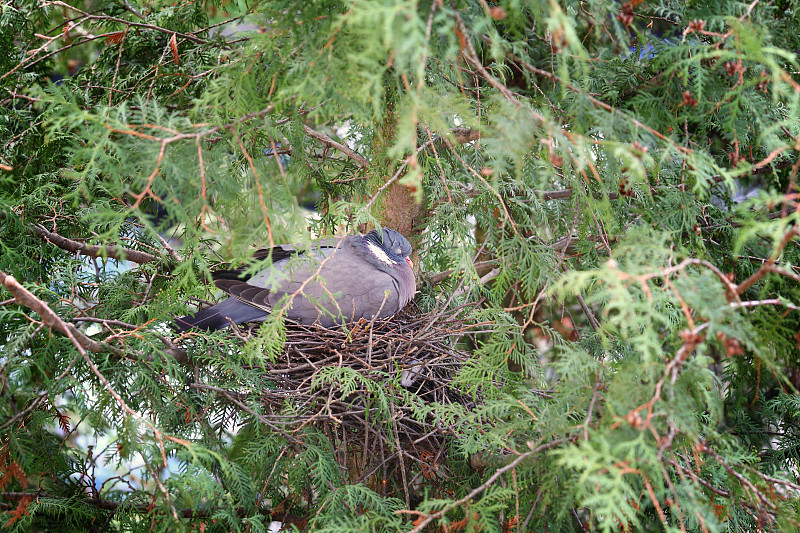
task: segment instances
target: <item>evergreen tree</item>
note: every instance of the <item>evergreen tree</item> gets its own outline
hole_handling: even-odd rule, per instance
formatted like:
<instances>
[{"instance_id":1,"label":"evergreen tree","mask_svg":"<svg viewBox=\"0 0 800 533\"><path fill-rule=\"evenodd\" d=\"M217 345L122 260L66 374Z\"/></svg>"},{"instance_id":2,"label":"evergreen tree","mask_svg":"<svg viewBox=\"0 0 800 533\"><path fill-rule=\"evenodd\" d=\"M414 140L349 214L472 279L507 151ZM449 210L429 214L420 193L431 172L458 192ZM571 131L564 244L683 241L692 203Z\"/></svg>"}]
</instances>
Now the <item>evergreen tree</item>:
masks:
<instances>
[{"instance_id":1,"label":"evergreen tree","mask_svg":"<svg viewBox=\"0 0 800 533\"><path fill-rule=\"evenodd\" d=\"M800 5L791 1L398 0L219 2L129 0L7 0L0 4L0 477L0 523L10 531L267 531L271 521L306 531L793 531L799 529L800 388L800 85ZM174 335L169 321L218 299L210 274L223 262L247 266L255 247L370 229L378 225L396 228L412 240L419 291L413 307L396 318L332 330L292 325L277 314L261 326Z\"/></svg>"}]
</instances>

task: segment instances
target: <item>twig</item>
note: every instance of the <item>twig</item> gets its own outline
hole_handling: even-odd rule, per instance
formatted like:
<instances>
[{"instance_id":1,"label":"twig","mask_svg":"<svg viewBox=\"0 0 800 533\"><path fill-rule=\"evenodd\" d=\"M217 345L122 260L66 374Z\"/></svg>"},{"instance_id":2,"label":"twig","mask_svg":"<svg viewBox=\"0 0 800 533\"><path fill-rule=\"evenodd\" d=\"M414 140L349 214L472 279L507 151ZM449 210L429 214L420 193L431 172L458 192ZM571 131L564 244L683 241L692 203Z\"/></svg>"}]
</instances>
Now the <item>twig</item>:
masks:
<instances>
[{"instance_id":1,"label":"twig","mask_svg":"<svg viewBox=\"0 0 800 533\"><path fill-rule=\"evenodd\" d=\"M403 162L392 177L383 185L379 188L367 204L365 205L364 210L368 211L377 200L380 195L390 186L401 177L403 171L408 164L411 158L411 156L404 158ZM419 147L415 153L418 154L427 147L430 141L428 141Z\"/></svg>"},{"instance_id":2,"label":"twig","mask_svg":"<svg viewBox=\"0 0 800 533\"><path fill-rule=\"evenodd\" d=\"M120 23L120 24L148 29L156 31L170 35L174 35L191 41L197 44L209 44L209 41L199 38L192 34L187 34L145 23L134 22L104 14L98 15L91 14L59 0L55 0L41 4L41 8L51 5L55 5L63 7L79 13L89 20L103 20Z\"/></svg>"},{"instance_id":3,"label":"twig","mask_svg":"<svg viewBox=\"0 0 800 533\"><path fill-rule=\"evenodd\" d=\"M127 260L136 263L143 264L160 260L157 256L144 252L114 245L90 245L64 237L37 224L30 224L31 230L42 239L63 249L74 253L78 253L93 257L107 257L122 261Z\"/></svg>"},{"instance_id":4,"label":"twig","mask_svg":"<svg viewBox=\"0 0 800 533\"><path fill-rule=\"evenodd\" d=\"M457 272L461 273L464 269L448 269L448 270L431 275L427 279L428 283L435 286L439 284L452 275ZM482 271L490 270L497 266L497 262L492 260L487 261L482 261L474 263L473 266L477 273L480 275Z\"/></svg>"},{"instance_id":5,"label":"twig","mask_svg":"<svg viewBox=\"0 0 800 533\"><path fill-rule=\"evenodd\" d=\"M154 512L152 504L137 504L107 500L100 498L83 497L76 501L98 509L114 511L123 506L126 510L145 514ZM38 491L32 492L0 492L0 500L11 501L18 501L27 497L33 500L42 499L49 499L60 501L73 500L74 497L64 497ZM189 519L193 518L200 519L212 517L217 512L231 509L227 507L218 507L205 509L181 509L178 514L183 518ZM241 507L234 510L241 517L251 516L253 511ZM273 511L259 507L256 512L263 515L272 516Z\"/></svg>"},{"instance_id":6,"label":"twig","mask_svg":"<svg viewBox=\"0 0 800 533\"><path fill-rule=\"evenodd\" d=\"M122 355L122 351L115 347L101 344L86 336L71 324L65 322L43 301L39 299L17 282L15 278L0 270L0 284L14 296L16 302L36 312L41 318L45 326L58 330L70 339L83 356L86 350L93 352L111 352L117 355Z\"/></svg>"},{"instance_id":7,"label":"twig","mask_svg":"<svg viewBox=\"0 0 800 533\"><path fill-rule=\"evenodd\" d=\"M304 124L303 128L306 133L313 138L341 152L354 161L363 169L369 168L370 164L368 160L348 147L332 139L328 136L311 128Z\"/></svg>"},{"instance_id":8,"label":"twig","mask_svg":"<svg viewBox=\"0 0 800 533\"><path fill-rule=\"evenodd\" d=\"M438 137L433 137L418 147L414 156L415 157L434 143L441 140L447 143L452 140L459 144L466 144L480 138L481 134L478 130L459 128L455 128L450 131L452 135L453 139ZM393 176L383 185L379 188L364 208L367 211L372 207L379 197L387 188L401 177L402 172L409 163L412 157L406 157Z\"/></svg>"},{"instance_id":9,"label":"twig","mask_svg":"<svg viewBox=\"0 0 800 533\"><path fill-rule=\"evenodd\" d=\"M774 264L787 244L796 236L800 235L800 231L797 227L792 227L785 233L780 242L771 255L762 265L758 270L736 287L737 294L741 294L762 278L769 272L775 272L792 277L796 276L777 268Z\"/></svg>"},{"instance_id":10,"label":"twig","mask_svg":"<svg viewBox=\"0 0 800 533\"><path fill-rule=\"evenodd\" d=\"M513 469L523 461L533 456L571 441L571 438L564 438L555 440L537 447L529 451L519 455L507 465L499 469L482 484L474 489L464 497L445 506L439 511L428 515L421 521L409 533L417 533L423 530L430 522L443 516L447 512L455 507L463 505L482 492L494 484L495 481L506 472ZM399 510L394 512L399 515Z\"/></svg>"},{"instance_id":11,"label":"twig","mask_svg":"<svg viewBox=\"0 0 800 533\"><path fill-rule=\"evenodd\" d=\"M731 302L729 305L732 307L754 307L768 305L778 305L783 306L791 310L800 311L800 306L798 306L788 302L786 302L778 298L773 299L768 299L755 301L751 301Z\"/></svg>"}]
</instances>

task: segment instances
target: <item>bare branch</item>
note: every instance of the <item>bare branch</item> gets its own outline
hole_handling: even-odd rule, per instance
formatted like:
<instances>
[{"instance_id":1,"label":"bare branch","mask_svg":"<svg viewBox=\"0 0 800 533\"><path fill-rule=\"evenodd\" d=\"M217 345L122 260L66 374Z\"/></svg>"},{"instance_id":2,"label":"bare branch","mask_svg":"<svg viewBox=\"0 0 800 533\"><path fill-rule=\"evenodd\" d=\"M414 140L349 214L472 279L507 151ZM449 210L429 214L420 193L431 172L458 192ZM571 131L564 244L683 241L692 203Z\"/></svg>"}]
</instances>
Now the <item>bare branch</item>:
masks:
<instances>
[{"instance_id":1,"label":"bare branch","mask_svg":"<svg viewBox=\"0 0 800 533\"><path fill-rule=\"evenodd\" d=\"M123 248L115 245L88 245L84 243L67 238L57 233L52 232L37 224L32 224L30 227L33 232L44 240L58 247L73 253L94 257L106 257L122 261L126 260L141 264L157 261L161 258L154 255L144 252L127 248Z\"/></svg>"},{"instance_id":2,"label":"bare branch","mask_svg":"<svg viewBox=\"0 0 800 533\"><path fill-rule=\"evenodd\" d=\"M795 305L778 298L768 299L753 301L730 302L729 306L738 308L745 307L756 307L770 305L782 306L795 311L800 311L800 306Z\"/></svg>"},{"instance_id":3,"label":"bare branch","mask_svg":"<svg viewBox=\"0 0 800 533\"><path fill-rule=\"evenodd\" d=\"M362 168L367 169L370 164L368 160L348 147L332 139L326 135L315 130L306 125L303 126L305 132L310 136L331 147L341 152L354 161Z\"/></svg>"},{"instance_id":4,"label":"bare branch","mask_svg":"<svg viewBox=\"0 0 800 533\"><path fill-rule=\"evenodd\" d=\"M431 285L437 285L452 275L457 272L463 272L463 269L450 269L442 272L430 275L427 280ZM490 271L497 266L497 261L482 261L480 262L476 262L473 266L478 274L484 273Z\"/></svg>"}]
</instances>

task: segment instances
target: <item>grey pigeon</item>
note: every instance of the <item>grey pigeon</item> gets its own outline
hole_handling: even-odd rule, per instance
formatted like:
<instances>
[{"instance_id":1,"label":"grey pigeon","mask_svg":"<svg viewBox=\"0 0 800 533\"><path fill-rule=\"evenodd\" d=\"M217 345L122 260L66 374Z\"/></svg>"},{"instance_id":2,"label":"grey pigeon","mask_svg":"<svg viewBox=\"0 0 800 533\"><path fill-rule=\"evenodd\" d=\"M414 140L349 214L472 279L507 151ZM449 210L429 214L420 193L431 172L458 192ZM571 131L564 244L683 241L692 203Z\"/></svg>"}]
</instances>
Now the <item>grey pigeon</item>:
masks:
<instances>
[{"instance_id":1,"label":"grey pigeon","mask_svg":"<svg viewBox=\"0 0 800 533\"><path fill-rule=\"evenodd\" d=\"M388 317L402 309L413 297L416 289L411 260L411 246L405 237L392 229L372 230L369 234L321 239L304 248L293 245L279 245L269 249L258 250L254 255L254 260L272 259L272 266L248 278L244 273L245 268L219 271L213 274L215 285L232 296L218 304L189 316L177 318L173 327L179 332L194 328L209 330L218 330L235 323L265 320L273 309L284 310L287 317L304 324L318 323L325 327L359 320Z\"/></svg>"}]
</instances>

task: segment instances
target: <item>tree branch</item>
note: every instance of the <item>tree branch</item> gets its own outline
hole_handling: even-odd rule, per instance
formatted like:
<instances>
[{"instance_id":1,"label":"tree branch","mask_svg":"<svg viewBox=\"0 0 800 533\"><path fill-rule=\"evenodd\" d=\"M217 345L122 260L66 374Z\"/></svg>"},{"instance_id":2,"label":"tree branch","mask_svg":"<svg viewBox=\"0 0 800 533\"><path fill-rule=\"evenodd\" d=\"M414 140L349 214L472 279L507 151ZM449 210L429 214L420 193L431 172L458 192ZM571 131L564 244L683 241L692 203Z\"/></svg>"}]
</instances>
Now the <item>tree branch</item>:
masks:
<instances>
[{"instance_id":1,"label":"tree branch","mask_svg":"<svg viewBox=\"0 0 800 533\"><path fill-rule=\"evenodd\" d=\"M79 500L80 502L98 509L114 511L121 507L128 511L147 514L153 511L152 504L132 504L96 498L87 498ZM43 498L58 500L72 500L74 499L41 492L1 492L0 500L9 501L19 501L26 497L34 501ZM206 509L182 509L177 512L182 518L193 519L210 518L223 507ZM283 521L291 521L293 517L289 515L285 515L265 509L258 509L258 514L274 517ZM249 516L252 511L240 507L235 510L240 517Z\"/></svg>"},{"instance_id":2,"label":"tree branch","mask_svg":"<svg viewBox=\"0 0 800 533\"><path fill-rule=\"evenodd\" d=\"M126 260L141 264L158 261L160 258L152 254L136 250L121 247L114 245L88 245L84 243L67 238L57 233L48 230L37 224L31 224L30 229L37 235L44 240L58 247L73 253L94 257L107 257L118 260Z\"/></svg>"},{"instance_id":3,"label":"tree branch","mask_svg":"<svg viewBox=\"0 0 800 533\"><path fill-rule=\"evenodd\" d=\"M390 186L401 177L404 170L411 158L419 154L437 141L442 141L449 143L450 139L439 137L434 137L420 145L413 156L406 157L393 176L384 184L379 188L367 204L364 209L368 211L377 200L380 195ZM481 135L479 131L471 129L459 128L455 128L450 132L453 136L452 140L459 144L464 144L478 139Z\"/></svg>"},{"instance_id":4,"label":"tree branch","mask_svg":"<svg viewBox=\"0 0 800 533\"><path fill-rule=\"evenodd\" d=\"M173 30L145 23L134 22L104 14L96 15L83 11L73 6L61 1L52 1L44 4L42 7L49 5L54 5L69 9L79 13L89 20L108 21L130 26L153 30L168 35L174 35L191 41L197 44L210 44L209 41L200 38L195 35L178 32ZM140 14L136 13L140 18Z\"/></svg>"},{"instance_id":5,"label":"tree branch","mask_svg":"<svg viewBox=\"0 0 800 533\"><path fill-rule=\"evenodd\" d=\"M445 506L441 510L427 515L419 513L426 517L420 522L416 526L410 533L417 533L421 531L432 521L445 515L450 509L464 504L494 484L497 479L506 472L513 469L523 461L531 457L574 440L574 438L563 438L546 443L519 455L507 465L500 468L482 484L474 489L464 497Z\"/></svg>"},{"instance_id":6,"label":"tree branch","mask_svg":"<svg viewBox=\"0 0 800 533\"><path fill-rule=\"evenodd\" d=\"M354 161L362 168L367 169L370 164L368 160L348 147L332 139L326 135L315 130L304 124L303 128L306 133L313 138L341 152Z\"/></svg>"},{"instance_id":7,"label":"tree branch","mask_svg":"<svg viewBox=\"0 0 800 533\"><path fill-rule=\"evenodd\" d=\"M785 247L795 236L800 235L800 230L794 227L785 233L781 241L771 255L762 265L758 270L736 287L737 294L741 295L750 287L770 272L786 275L793 279L796 275L792 273L784 271L778 267L773 265L779 257Z\"/></svg>"},{"instance_id":8,"label":"tree branch","mask_svg":"<svg viewBox=\"0 0 800 533\"><path fill-rule=\"evenodd\" d=\"M447 269L449 270L430 275L427 280L430 285L434 286L439 284L452 275L457 272L463 272L463 269ZM488 261L475 262L473 266L478 274L489 272L499 264L495 261L490 260Z\"/></svg>"},{"instance_id":9,"label":"tree branch","mask_svg":"<svg viewBox=\"0 0 800 533\"><path fill-rule=\"evenodd\" d=\"M39 299L17 282L15 278L0 270L0 284L14 296L16 302L34 311L42 318L42 322L48 327L59 331L71 339L80 351L86 350L96 353L109 351L119 356L123 355L122 351L115 347L101 344L88 337L71 324L64 321L43 301Z\"/></svg>"}]
</instances>

